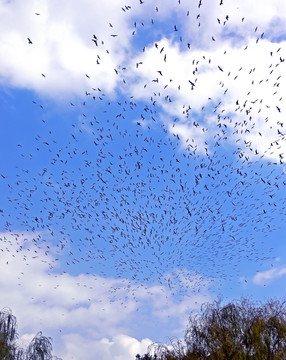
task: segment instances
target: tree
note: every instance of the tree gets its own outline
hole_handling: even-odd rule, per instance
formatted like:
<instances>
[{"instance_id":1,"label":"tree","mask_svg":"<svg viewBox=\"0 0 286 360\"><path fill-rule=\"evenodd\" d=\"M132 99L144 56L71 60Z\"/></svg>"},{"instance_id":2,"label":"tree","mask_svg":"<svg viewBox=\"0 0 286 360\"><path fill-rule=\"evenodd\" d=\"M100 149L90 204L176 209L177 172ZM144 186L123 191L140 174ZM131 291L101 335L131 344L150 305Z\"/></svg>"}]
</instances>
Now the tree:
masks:
<instances>
[{"instance_id":1,"label":"tree","mask_svg":"<svg viewBox=\"0 0 286 360\"><path fill-rule=\"evenodd\" d=\"M136 360L154 360L157 358L155 357L154 357L148 354L146 354L142 356L139 355L141 354L137 354L136 356Z\"/></svg>"},{"instance_id":2,"label":"tree","mask_svg":"<svg viewBox=\"0 0 286 360\"><path fill-rule=\"evenodd\" d=\"M15 359L16 347L14 343L17 337L16 328L16 319L12 314L10 309L3 309L0 313L0 359L6 360Z\"/></svg>"},{"instance_id":3,"label":"tree","mask_svg":"<svg viewBox=\"0 0 286 360\"><path fill-rule=\"evenodd\" d=\"M52 352L52 348L51 339L44 336L43 336L41 332L39 332L33 339L29 345L26 351L26 356L27 360L50 360L53 358L51 352Z\"/></svg>"},{"instance_id":4,"label":"tree","mask_svg":"<svg viewBox=\"0 0 286 360\"><path fill-rule=\"evenodd\" d=\"M184 341L177 340L172 342L171 346L159 345L152 348L159 360L251 360L279 360L286 359L286 302L275 300L270 300L264 304L260 305L254 303L247 299L243 298L241 300L223 305L220 300L214 302L210 304L205 304L202 308L200 314L191 315L189 319L189 323L185 332Z\"/></svg>"},{"instance_id":5,"label":"tree","mask_svg":"<svg viewBox=\"0 0 286 360\"><path fill-rule=\"evenodd\" d=\"M0 313L0 360L47 360L58 359L52 356L52 340L42 335L41 331L35 336L27 348L28 349L23 349L16 345L16 341L18 337L17 330L17 326L16 317L12 315L11 309L3 309Z\"/></svg>"}]
</instances>

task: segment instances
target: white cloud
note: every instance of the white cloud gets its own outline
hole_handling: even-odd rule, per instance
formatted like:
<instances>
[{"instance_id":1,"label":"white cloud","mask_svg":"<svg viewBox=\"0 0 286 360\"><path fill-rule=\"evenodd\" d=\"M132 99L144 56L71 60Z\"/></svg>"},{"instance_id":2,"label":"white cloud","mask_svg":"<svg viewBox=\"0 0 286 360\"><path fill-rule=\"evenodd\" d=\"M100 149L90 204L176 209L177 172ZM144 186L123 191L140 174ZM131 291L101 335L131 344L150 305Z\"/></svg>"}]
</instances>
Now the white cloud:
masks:
<instances>
[{"instance_id":1,"label":"white cloud","mask_svg":"<svg viewBox=\"0 0 286 360\"><path fill-rule=\"evenodd\" d=\"M1 1L0 5L3 21L0 26L0 80L2 84L31 89L58 99L80 95L99 87L112 97L119 90L138 100L154 103L162 110L160 117L170 132L182 137L183 142L194 140L188 150L204 153L206 144L213 141L218 132L222 138L226 137L217 128L218 123L224 123L228 128L227 142L241 148L243 158L256 159L258 155L279 163L283 161L283 153L280 149L285 138L281 124L284 111L281 99L286 90L283 72L285 53L283 49L284 42L276 43L278 37L285 36L283 24L286 3L280 0L270 1L263 0L263 6L251 1L227 1L221 7L218 2L206 2L199 9L196 2L157 1L156 5L151 1L138 2L124 12L125 1L91 2L87 0L79 2L75 1L40 1L31 0L24 2L15 0L10 2ZM145 36L142 30L152 33L144 52L137 46L136 37ZM170 123L170 117L178 118L177 127ZM198 116L200 118L199 127L193 128ZM34 44L28 44L27 38L31 39ZM174 32L174 24L180 29ZM182 36L181 42L177 34ZM152 26L151 19L155 22Z\"/></svg>"},{"instance_id":2,"label":"white cloud","mask_svg":"<svg viewBox=\"0 0 286 360\"><path fill-rule=\"evenodd\" d=\"M103 338L99 340L90 338L87 339L85 336L80 336L76 334L64 335L63 338L65 344L64 355L65 359L70 359L81 360L79 359L93 360L95 357L106 360L118 360L135 359L136 354L143 354L147 352L148 346L152 344L151 340L147 338L140 341L127 335L120 334L113 337L111 339Z\"/></svg>"},{"instance_id":3,"label":"white cloud","mask_svg":"<svg viewBox=\"0 0 286 360\"><path fill-rule=\"evenodd\" d=\"M282 267L274 267L268 270L262 271L263 272L258 272L253 278L253 282L257 285L263 285L268 284L276 279L281 278L282 276L286 275L286 267L284 266L280 266Z\"/></svg>"},{"instance_id":4,"label":"white cloud","mask_svg":"<svg viewBox=\"0 0 286 360\"><path fill-rule=\"evenodd\" d=\"M138 55L131 61L133 65L129 74L129 79L136 79L129 88L130 94L136 94L136 98L149 102L155 102L163 111L169 131L182 137L184 147L191 146L188 150L193 151L205 152L206 143L214 143L214 139L219 137L224 138L223 132L227 127L225 143L234 144L242 149L244 156L251 160L259 156L279 162L283 159L283 143L285 139L283 124L283 104L281 100L286 90L286 86L283 80L284 54L279 49L284 43L278 45L266 40L259 42L249 39L247 46L233 47L226 41L222 41L221 46L211 49L207 53L202 50L182 51L177 44L172 44L168 39L162 39L156 46L152 45L145 49L144 53ZM169 117L177 118L175 124Z\"/></svg>"},{"instance_id":5,"label":"white cloud","mask_svg":"<svg viewBox=\"0 0 286 360\"><path fill-rule=\"evenodd\" d=\"M54 353L66 359L93 359L94 354L102 354L101 359L106 360L117 358L121 359L148 351L147 347L152 341L148 339L136 340L136 333L145 334L150 333L150 327L155 321L157 329L164 329L166 322L172 321L177 329L177 333L183 331L190 311L199 309L201 304L210 300L207 284L209 280L201 278L197 275L187 281L181 276L181 286L185 280L186 295L179 298L174 297L171 291L163 286L151 286L134 284L127 279L104 278L94 274L83 274L73 275L66 273L59 273L55 267L51 268L54 263L55 257L49 242L39 242L45 238L44 234L34 233L0 233L0 240L2 244L2 261L4 265L0 275L1 299L0 308L10 307L17 320L21 344L27 344L38 331L42 331L45 336L51 336L53 340ZM194 293L190 286L195 286L199 289L203 283L207 287L199 293ZM155 328L156 341L161 340ZM143 339L146 335L140 335Z\"/></svg>"},{"instance_id":6,"label":"white cloud","mask_svg":"<svg viewBox=\"0 0 286 360\"><path fill-rule=\"evenodd\" d=\"M0 10L2 21L0 27L1 38L0 53L0 79L2 84L31 89L54 97L81 94L93 87L102 87L108 92L112 92L119 79L114 70L124 57L130 38L127 27L128 15L122 16L123 1L91 2L86 0L81 2L73 1L44 1L40 2L31 0L24 2L16 0L10 2L1 1ZM32 45L28 43L28 37L32 41ZM35 13L39 13L38 17ZM12 28L10 24L14 24ZM92 40L96 41L97 45Z\"/></svg>"}]
</instances>

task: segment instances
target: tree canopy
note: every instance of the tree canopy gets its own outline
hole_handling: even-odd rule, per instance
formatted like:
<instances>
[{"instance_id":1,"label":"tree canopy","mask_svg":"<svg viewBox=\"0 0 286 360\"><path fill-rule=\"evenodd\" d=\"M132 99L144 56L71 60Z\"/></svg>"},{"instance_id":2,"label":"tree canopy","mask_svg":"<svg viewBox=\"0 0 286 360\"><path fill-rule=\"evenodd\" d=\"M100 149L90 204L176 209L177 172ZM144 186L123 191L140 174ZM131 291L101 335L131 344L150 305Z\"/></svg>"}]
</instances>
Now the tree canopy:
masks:
<instances>
[{"instance_id":1,"label":"tree canopy","mask_svg":"<svg viewBox=\"0 0 286 360\"><path fill-rule=\"evenodd\" d=\"M286 302L272 299L262 304L257 304L247 299L243 298L238 301L223 305L221 300L203 305L200 314L191 314L185 333L184 340L180 340L172 341L171 346L163 345L153 345L153 355L146 354L142 356L137 355L137 360L205 360L259 360L263 359L268 360L281 360L286 358Z\"/></svg>"},{"instance_id":2,"label":"tree canopy","mask_svg":"<svg viewBox=\"0 0 286 360\"><path fill-rule=\"evenodd\" d=\"M0 311L0 360L54 360L59 359L52 356L52 339L42 335L42 332L37 333L37 334L32 340L26 349L24 349L18 346L16 341L18 338L16 317L12 313L10 309L6 308Z\"/></svg>"}]
</instances>

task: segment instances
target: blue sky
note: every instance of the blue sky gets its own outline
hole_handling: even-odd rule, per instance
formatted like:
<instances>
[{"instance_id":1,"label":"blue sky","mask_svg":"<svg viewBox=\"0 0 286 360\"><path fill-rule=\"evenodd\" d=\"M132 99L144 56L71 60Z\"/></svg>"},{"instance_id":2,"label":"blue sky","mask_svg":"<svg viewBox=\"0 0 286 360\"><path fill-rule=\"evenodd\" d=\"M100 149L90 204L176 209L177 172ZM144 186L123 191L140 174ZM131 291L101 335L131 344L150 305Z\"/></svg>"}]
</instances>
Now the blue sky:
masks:
<instances>
[{"instance_id":1,"label":"blue sky","mask_svg":"<svg viewBox=\"0 0 286 360\"><path fill-rule=\"evenodd\" d=\"M152 342L167 342L170 336L182 337L190 313L199 311L202 304L222 296L226 301L248 296L259 301L273 296L284 297L286 267L285 250L285 127L284 123L285 65L284 1L262 1L258 8L250 1L203 1L199 7L199 1L114 1L24 1L0 1L1 26L0 59L0 143L2 156L0 169L1 203L0 207L1 253L1 307L10 307L18 319L21 344L26 344L39 330L54 339L54 353L65 359L133 359L137 353L144 353Z\"/></svg>"}]
</instances>

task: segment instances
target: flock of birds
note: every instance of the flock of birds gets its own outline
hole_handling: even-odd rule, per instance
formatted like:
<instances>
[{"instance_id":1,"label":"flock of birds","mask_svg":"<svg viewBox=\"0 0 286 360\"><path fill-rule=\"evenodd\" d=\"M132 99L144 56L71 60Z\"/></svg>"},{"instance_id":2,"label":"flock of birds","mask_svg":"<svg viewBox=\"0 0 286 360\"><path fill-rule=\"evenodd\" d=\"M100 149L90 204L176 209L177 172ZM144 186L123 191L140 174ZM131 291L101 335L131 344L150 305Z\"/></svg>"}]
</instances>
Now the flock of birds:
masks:
<instances>
[{"instance_id":1,"label":"flock of birds","mask_svg":"<svg viewBox=\"0 0 286 360\"><path fill-rule=\"evenodd\" d=\"M19 156L14 175L1 173L1 181L6 191L7 197L0 214L4 231L13 235L21 250L20 236L15 229L34 234L33 243L48 255L56 253L64 271L83 272L128 279L133 283L158 284L164 286L174 294L183 294L200 290L200 279L209 278L222 281L241 276L240 265L246 262L257 263L258 269L262 262L271 259L268 243L264 254L260 246L267 235L278 228L286 213L283 189L286 182L283 170L285 155L285 130L283 122L276 123L276 138L262 154L244 136L257 133L255 119L261 108L275 108L278 114L284 111L279 93L279 85L284 60L278 47L269 56L272 66L266 75L275 85L277 104L267 104L266 99L237 99L234 108L241 121L233 120L232 114L224 109L224 96L228 90L222 83L222 95L218 102L211 101L196 114L188 103L182 106L181 112L168 123L162 120L162 106L172 106L172 96L168 94L168 86L177 80L173 79L162 85L164 70L156 69L157 76L141 86L147 92L152 89L147 101L136 99L136 94L111 100L100 87L87 88L83 100L70 100L68 114L76 119L68 125L54 124L52 119L44 119L45 107L36 99L32 105L36 106L41 117L37 130L31 129L29 138L16 145ZM192 98L200 79L200 66L213 66L210 59L204 57L190 64L193 77L186 80ZM181 118L195 131L197 138L183 138L177 130ZM192 44L182 38L179 25L173 24L173 33L180 46L192 51ZM123 76L127 69L121 63L113 71L127 87L128 79ZM139 36L146 26L142 21L135 21L132 27L132 35ZM212 113L216 116L215 130L208 130L204 118ZM203 27L200 12L205 2L200 0L197 5L198 11L195 15L198 29ZM95 33L90 38L95 50L106 45ZM168 53L155 42L154 47L168 67ZM228 75L230 87L240 73L239 69ZM217 19L218 24L226 27L231 19L228 15L222 19ZM4 232L0 238L2 251L8 246ZM160 9L156 6L150 24L154 25ZM279 160L271 160L269 154L274 150L279 152ZM114 41L118 36L113 25L109 24ZM122 6L122 13L132 12L132 6ZM225 76L226 71L219 63L216 70ZM139 71L144 64L138 61L133 67ZM263 41L264 33L258 35L256 27L257 41ZM37 46L29 36L27 46ZM182 84L177 84L177 92L181 91ZM101 60L99 54L96 66L100 66ZM210 42L220 41L212 36ZM90 74L82 74L90 81ZM238 138L244 139L242 148ZM42 73L43 81L49 75ZM51 270L56 263L50 263ZM223 0L218 5L224 6Z\"/></svg>"}]
</instances>

